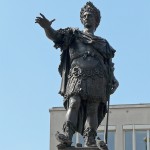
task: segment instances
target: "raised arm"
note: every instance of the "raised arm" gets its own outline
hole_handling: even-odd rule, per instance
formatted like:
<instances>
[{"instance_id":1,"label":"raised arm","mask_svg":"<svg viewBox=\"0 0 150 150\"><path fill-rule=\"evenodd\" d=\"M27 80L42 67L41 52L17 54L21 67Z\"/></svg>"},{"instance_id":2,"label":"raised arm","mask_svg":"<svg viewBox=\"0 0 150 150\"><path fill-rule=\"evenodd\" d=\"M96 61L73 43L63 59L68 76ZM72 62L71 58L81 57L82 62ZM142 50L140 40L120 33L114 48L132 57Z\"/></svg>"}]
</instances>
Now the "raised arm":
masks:
<instances>
[{"instance_id":1,"label":"raised arm","mask_svg":"<svg viewBox=\"0 0 150 150\"><path fill-rule=\"evenodd\" d=\"M40 17L36 17L35 22L36 23L38 23L45 31L46 35L50 40L55 41L59 41L57 40L61 39L61 34L59 33L51 27L52 22L53 22L56 20L54 19L50 21L42 14L40 12Z\"/></svg>"}]
</instances>

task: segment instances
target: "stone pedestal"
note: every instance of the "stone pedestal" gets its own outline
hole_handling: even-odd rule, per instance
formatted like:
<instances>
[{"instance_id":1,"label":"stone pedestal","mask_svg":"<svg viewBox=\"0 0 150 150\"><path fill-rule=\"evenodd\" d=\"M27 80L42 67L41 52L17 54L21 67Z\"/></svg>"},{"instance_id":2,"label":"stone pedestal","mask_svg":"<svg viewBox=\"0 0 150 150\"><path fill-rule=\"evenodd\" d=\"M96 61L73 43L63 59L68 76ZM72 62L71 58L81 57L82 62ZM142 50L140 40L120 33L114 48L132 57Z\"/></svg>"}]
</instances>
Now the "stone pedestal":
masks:
<instances>
[{"instance_id":1,"label":"stone pedestal","mask_svg":"<svg viewBox=\"0 0 150 150\"><path fill-rule=\"evenodd\" d=\"M88 147L89 148L83 147L68 147L70 148L60 149L57 150L100 150L98 148L94 148L90 147L92 148Z\"/></svg>"}]
</instances>

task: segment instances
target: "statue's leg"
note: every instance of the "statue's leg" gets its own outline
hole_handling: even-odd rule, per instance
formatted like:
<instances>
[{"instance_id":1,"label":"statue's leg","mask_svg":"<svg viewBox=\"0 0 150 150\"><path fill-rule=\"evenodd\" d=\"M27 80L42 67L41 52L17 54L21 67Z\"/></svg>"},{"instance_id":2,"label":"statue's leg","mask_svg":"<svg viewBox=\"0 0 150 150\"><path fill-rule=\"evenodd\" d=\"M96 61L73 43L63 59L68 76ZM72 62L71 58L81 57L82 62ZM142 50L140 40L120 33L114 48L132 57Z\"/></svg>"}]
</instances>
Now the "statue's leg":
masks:
<instances>
[{"instance_id":1,"label":"statue's leg","mask_svg":"<svg viewBox=\"0 0 150 150\"><path fill-rule=\"evenodd\" d=\"M78 113L81 101L81 98L78 96L72 96L71 98L70 96L69 103L69 107L66 114L66 119L63 127L66 137L67 135L69 139L72 140L72 137L76 130L77 123L78 117Z\"/></svg>"},{"instance_id":2,"label":"statue's leg","mask_svg":"<svg viewBox=\"0 0 150 150\"><path fill-rule=\"evenodd\" d=\"M98 110L99 102L91 102L87 103L87 115L86 122L85 126L88 127L90 127L94 129L95 131L97 129L98 125L98 119L97 115L98 117L97 113L98 115Z\"/></svg>"},{"instance_id":3,"label":"statue's leg","mask_svg":"<svg viewBox=\"0 0 150 150\"><path fill-rule=\"evenodd\" d=\"M97 134L96 132L98 125L98 110L99 102L91 102L89 103L88 101L87 106L87 116L85 126L84 134L85 142L85 146L96 146L96 142L95 138Z\"/></svg>"}]
</instances>

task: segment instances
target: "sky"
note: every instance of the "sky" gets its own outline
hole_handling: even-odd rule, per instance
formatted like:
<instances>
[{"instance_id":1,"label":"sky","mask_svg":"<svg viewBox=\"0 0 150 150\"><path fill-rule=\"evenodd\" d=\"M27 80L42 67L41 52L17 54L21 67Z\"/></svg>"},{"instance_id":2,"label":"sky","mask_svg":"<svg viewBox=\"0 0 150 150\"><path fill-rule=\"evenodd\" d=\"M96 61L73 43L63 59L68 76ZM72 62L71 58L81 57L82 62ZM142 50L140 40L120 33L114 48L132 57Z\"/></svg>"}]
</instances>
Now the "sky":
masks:
<instances>
[{"instance_id":1,"label":"sky","mask_svg":"<svg viewBox=\"0 0 150 150\"><path fill-rule=\"evenodd\" d=\"M53 42L46 38L44 31L38 24L35 24L35 17L42 13L49 19L57 19L51 26L55 29L70 27L75 27L81 30L84 29L80 21L80 10L87 1L83 0L28 0L24 1L16 0L0 0L0 150L49 150L50 118L49 109L53 107L59 107L63 106L63 98L58 93L61 79L57 69L60 62L60 50L53 47ZM107 39L110 44L116 51L115 57L113 61L115 64L115 75L118 80L120 85L116 92L111 96L110 104L130 104L149 103L150 99L149 89L150 81L149 79L150 75L150 22L149 16L150 12L150 0L112 0L91 0L96 7L100 9L102 17L100 25L94 34Z\"/></svg>"}]
</instances>

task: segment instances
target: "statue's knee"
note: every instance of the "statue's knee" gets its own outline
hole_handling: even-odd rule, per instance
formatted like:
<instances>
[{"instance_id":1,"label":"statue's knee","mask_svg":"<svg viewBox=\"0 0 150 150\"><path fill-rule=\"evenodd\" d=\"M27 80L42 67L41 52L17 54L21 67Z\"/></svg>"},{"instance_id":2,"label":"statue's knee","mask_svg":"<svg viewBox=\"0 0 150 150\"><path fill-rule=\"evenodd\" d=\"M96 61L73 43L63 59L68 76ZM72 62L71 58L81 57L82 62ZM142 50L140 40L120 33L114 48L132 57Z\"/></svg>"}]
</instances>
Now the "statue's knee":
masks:
<instances>
[{"instance_id":1,"label":"statue's knee","mask_svg":"<svg viewBox=\"0 0 150 150\"><path fill-rule=\"evenodd\" d=\"M80 99L79 97L71 97L69 103L69 108L72 109L77 109L75 110L79 109L81 100Z\"/></svg>"}]
</instances>

